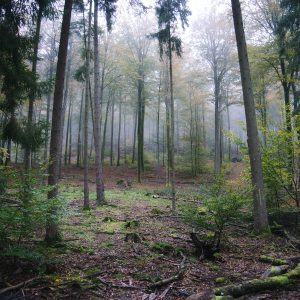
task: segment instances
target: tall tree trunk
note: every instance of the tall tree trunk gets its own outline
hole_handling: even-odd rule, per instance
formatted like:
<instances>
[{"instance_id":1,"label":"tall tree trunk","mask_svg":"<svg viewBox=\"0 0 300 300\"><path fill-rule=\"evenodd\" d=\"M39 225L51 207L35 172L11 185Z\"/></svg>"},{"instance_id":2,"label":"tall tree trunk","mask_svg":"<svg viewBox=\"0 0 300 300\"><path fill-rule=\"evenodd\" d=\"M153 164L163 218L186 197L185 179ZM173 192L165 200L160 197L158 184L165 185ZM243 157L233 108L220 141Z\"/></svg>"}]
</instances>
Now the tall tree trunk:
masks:
<instances>
[{"instance_id":1,"label":"tall tree trunk","mask_svg":"<svg viewBox=\"0 0 300 300\"><path fill-rule=\"evenodd\" d=\"M51 163L49 166L48 186L52 188L48 193L48 198L50 202L57 197L58 193L57 184L59 180L59 166L61 155L61 146L62 142L61 138L62 124L62 118L63 94L67 53L70 24L73 0L65 0L64 10L61 31L60 43L59 47L56 77L54 95L53 106L52 125L50 145L50 155ZM55 218L56 212L55 207L51 212L50 216L47 220L46 233L45 240L51 242L59 239L60 238L58 225Z\"/></svg>"},{"instance_id":2,"label":"tall tree trunk","mask_svg":"<svg viewBox=\"0 0 300 300\"><path fill-rule=\"evenodd\" d=\"M72 100L70 99L72 99L70 96L69 103L68 111L67 126L66 133L65 148L64 161L64 165L67 166L68 158L69 143L70 127L71 114Z\"/></svg>"},{"instance_id":3,"label":"tall tree trunk","mask_svg":"<svg viewBox=\"0 0 300 300\"><path fill-rule=\"evenodd\" d=\"M132 157L132 163L133 165L135 161L136 149L136 144L137 130L138 114L138 107L137 107L135 112L134 127L133 136L133 140Z\"/></svg>"},{"instance_id":4,"label":"tall tree trunk","mask_svg":"<svg viewBox=\"0 0 300 300\"><path fill-rule=\"evenodd\" d=\"M268 218L264 190L261 156L257 126L256 120L254 99L249 65L246 41L244 32L242 14L239 0L231 0L234 24L236 37L239 60L244 101L246 120L249 152L253 187L254 213L254 229L259 232L268 230Z\"/></svg>"},{"instance_id":5,"label":"tall tree trunk","mask_svg":"<svg viewBox=\"0 0 300 300\"><path fill-rule=\"evenodd\" d=\"M52 80L53 75L54 71L54 62L55 56L54 58L55 52L55 37L53 37L51 44L51 53L50 58L49 73L48 80ZM47 100L46 117L46 121L47 125L50 123L50 106L51 104L52 92L49 92L47 96ZM45 136L44 156L44 161L47 161L48 156L48 152L49 134L49 130L48 125L46 129Z\"/></svg>"},{"instance_id":6,"label":"tall tree trunk","mask_svg":"<svg viewBox=\"0 0 300 300\"><path fill-rule=\"evenodd\" d=\"M228 99L227 101L226 109L227 119L227 129L229 133L231 130L230 114L229 110ZM228 159L230 163L231 161L231 140L232 139L228 138Z\"/></svg>"},{"instance_id":7,"label":"tall tree trunk","mask_svg":"<svg viewBox=\"0 0 300 300\"><path fill-rule=\"evenodd\" d=\"M84 175L84 209L90 209L89 198L89 190L88 175L89 171L88 150L88 134L89 112L89 107L91 95L90 80L90 62L91 36L92 6L92 1L90 1L89 11L88 18L88 26L86 44L86 55L85 86L85 91L84 114L84 119L83 148L83 153Z\"/></svg>"},{"instance_id":8,"label":"tall tree trunk","mask_svg":"<svg viewBox=\"0 0 300 300\"><path fill-rule=\"evenodd\" d=\"M159 183L160 179L160 115L161 97L161 73L160 71L159 80L158 96L157 109L157 114L156 133L156 138L157 148L156 152L157 164L157 180Z\"/></svg>"},{"instance_id":9,"label":"tall tree trunk","mask_svg":"<svg viewBox=\"0 0 300 300\"><path fill-rule=\"evenodd\" d=\"M34 38L34 48L32 64L32 72L35 77L36 75L37 64L38 58L38 49L40 38L40 32L43 10L40 5L38 10L36 28L36 30ZM28 113L27 126L28 130L30 130L32 126L33 120L33 116L34 104L36 93L36 86L34 86L31 90L29 96L29 104ZM25 149L25 154L24 158L25 170L27 170L31 168L31 149Z\"/></svg>"},{"instance_id":10,"label":"tall tree trunk","mask_svg":"<svg viewBox=\"0 0 300 300\"><path fill-rule=\"evenodd\" d=\"M163 127L162 134L163 132L162 141L162 149L163 147L162 151L163 155L162 162L162 166L165 167L165 126L163 123Z\"/></svg>"},{"instance_id":11,"label":"tall tree trunk","mask_svg":"<svg viewBox=\"0 0 300 300\"><path fill-rule=\"evenodd\" d=\"M171 182L172 204L172 212L175 213L176 209L176 203L175 184L175 155L174 150L175 128L175 119L174 106L173 85L173 74L172 57L171 40L170 25L169 28L169 37L168 48L169 62L170 92L170 162Z\"/></svg>"},{"instance_id":12,"label":"tall tree trunk","mask_svg":"<svg viewBox=\"0 0 300 300\"><path fill-rule=\"evenodd\" d=\"M102 162L103 164L105 152L106 138L107 127L108 117L110 105L110 97L109 97L106 108L105 115L104 126L103 130L103 134L102 149L101 148L102 155L101 153Z\"/></svg>"},{"instance_id":13,"label":"tall tree trunk","mask_svg":"<svg viewBox=\"0 0 300 300\"><path fill-rule=\"evenodd\" d=\"M118 136L117 153L117 166L120 166L120 161L121 151L120 147L121 147L120 143L121 137L121 115L122 103L120 98L119 107L119 117L118 132Z\"/></svg>"},{"instance_id":14,"label":"tall tree trunk","mask_svg":"<svg viewBox=\"0 0 300 300\"><path fill-rule=\"evenodd\" d=\"M104 185L103 176L103 169L101 155L101 145L102 141L101 130L102 116L101 112L102 106L102 97L100 89L100 69L99 58L98 23L98 0L94 0L94 108L95 118L94 137L95 153L96 175L96 201L98 206L105 203Z\"/></svg>"},{"instance_id":15,"label":"tall tree trunk","mask_svg":"<svg viewBox=\"0 0 300 300\"><path fill-rule=\"evenodd\" d=\"M72 60L71 56L72 44L72 39L70 39L70 44L67 63L67 68L65 81L64 94L63 98L62 117L62 121L61 128L62 126L61 133L61 140L63 140L64 132L64 128L66 111L68 98L72 99L69 96L69 85L71 74L70 76L71 70L71 64ZM60 161L59 168L59 177L61 177L62 165L62 156ZM61 148L60 152L62 153L62 149L63 143L61 143Z\"/></svg>"},{"instance_id":16,"label":"tall tree trunk","mask_svg":"<svg viewBox=\"0 0 300 300\"><path fill-rule=\"evenodd\" d=\"M81 146L82 148L81 141L81 137L82 131L81 133L82 121L82 115L83 107L84 97L84 93L85 89L83 87L82 92L80 107L80 113L78 129L77 146L77 160L76 165L78 168L81 164Z\"/></svg>"},{"instance_id":17,"label":"tall tree trunk","mask_svg":"<svg viewBox=\"0 0 300 300\"><path fill-rule=\"evenodd\" d=\"M126 112L126 107L124 104L124 114L123 112L124 118L124 122L123 120L124 128L124 135L123 139L124 145L124 164L126 167L127 163L127 133L126 135L127 131L127 127L126 125L127 119L126 121L126 116L127 110Z\"/></svg>"},{"instance_id":18,"label":"tall tree trunk","mask_svg":"<svg viewBox=\"0 0 300 300\"><path fill-rule=\"evenodd\" d=\"M69 130L69 142L68 159L68 163L69 167L71 165L72 155L72 127L73 111L73 106L72 104L71 110Z\"/></svg>"},{"instance_id":19,"label":"tall tree trunk","mask_svg":"<svg viewBox=\"0 0 300 300\"><path fill-rule=\"evenodd\" d=\"M113 166L114 158L114 127L114 113L115 99L113 94L112 103L111 120L111 129L110 146L110 166Z\"/></svg>"},{"instance_id":20,"label":"tall tree trunk","mask_svg":"<svg viewBox=\"0 0 300 300\"><path fill-rule=\"evenodd\" d=\"M214 65L214 86L215 110L215 147L214 168L214 172L216 176L220 174L221 168L221 152L220 145L221 147L220 138L221 134L220 129L220 99L219 94L220 96L219 87L219 83L216 62Z\"/></svg>"},{"instance_id":21,"label":"tall tree trunk","mask_svg":"<svg viewBox=\"0 0 300 300\"><path fill-rule=\"evenodd\" d=\"M207 146L206 135L205 119L205 105L203 101L202 103L202 134L203 146L205 150Z\"/></svg>"},{"instance_id":22,"label":"tall tree trunk","mask_svg":"<svg viewBox=\"0 0 300 300\"><path fill-rule=\"evenodd\" d=\"M144 112L144 90L143 73L142 66L142 62L143 61L139 60L139 65L138 76L139 74L138 83L138 118L137 131L138 155L137 153L138 159L138 182L141 183L141 175L143 171L143 163L144 159L143 155L144 141L144 118L143 114Z\"/></svg>"}]
</instances>

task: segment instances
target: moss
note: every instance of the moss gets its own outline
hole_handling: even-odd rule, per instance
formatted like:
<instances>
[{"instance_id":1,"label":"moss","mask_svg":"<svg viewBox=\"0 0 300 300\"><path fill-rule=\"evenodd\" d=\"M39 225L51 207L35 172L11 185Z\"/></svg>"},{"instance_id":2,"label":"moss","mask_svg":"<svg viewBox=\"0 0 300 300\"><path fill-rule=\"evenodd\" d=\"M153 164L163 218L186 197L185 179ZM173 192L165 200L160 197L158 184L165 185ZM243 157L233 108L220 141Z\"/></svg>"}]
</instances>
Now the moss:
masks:
<instances>
[{"instance_id":1,"label":"moss","mask_svg":"<svg viewBox=\"0 0 300 300\"><path fill-rule=\"evenodd\" d=\"M126 221L124 225L124 228L127 229L134 229L139 227L140 226L140 222L136 220L129 220L131 221Z\"/></svg>"},{"instance_id":2,"label":"moss","mask_svg":"<svg viewBox=\"0 0 300 300\"><path fill-rule=\"evenodd\" d=\"M297 268L295 268L286 274L287 277L291 279L295 279L300 278L300 263L295 267Z\"/></svg>"},{"instance_id":3,"label":"moss","mask_svg":"<svg viewBox=\"0 0 300 300\"><path fill-rule=\"evenodd\" d=\"M163 214L163 210L162 212L161 210L157 208L153 208L151 211L152 214L155 215L162 215Z\"/></svg>"},{"instance_id":4,"label":"moss","mask_svg":"<svg viewBox=\"0 0 300 300\"><path fill-rule=\"evenodd\" d=\"M92 275L101 271L100 268L96 267L91 267L93 268L85 269L84 271L85 275L90 276L88 275Z\"/></svg>"},{"instance_id":5,"label":"moss","mask_svg":"<svg viewBox=\"0 0 300 300\"><path fill-rule=\"evenodd\" d=\"M272 277L263 279L256 279L243 282L239 284L230 285L223 287L214 289L214 294L217 296L230 295L234 297L239 297L247 294L254 293L264 290L269 289L279 288L283 286L287 285L291 282L287 276L274 276L276 277Z\"/></svg>"},{"instance_id":6,"label":"moss","mask_svg":"<svg viewBox=\"0 0 300 300\"><path fill-rule=\"evenodd\" d=\"M219 284L223 284L228 280L224 277L219 277L215 279L215 283Z\"/></svg>"},{"instance_id":7,"label":"moss","mask_svg":"<svg viewBox=\"0 0 300 300\"><path fill-rule=\"evenodd\" d=\"M167 243L163 242L157 242L153 244L152 243L151 248L152 250L165 254L167 254L173 251L174 250L173 246Z\"/></svg>"},{"instance_id":8,"label":"moss","mask_svg":"<svg viewBox=\"0 0 300 300\"><path fill-rule=\"evenodd\" d=\"M271 265L275 266L288 265L288 262L285 260L275 258L264 255L261 255L259 259L261 262L273 264Z\"/></svg>"},{"instance_id":9,"label":"moss","mask_svg":"<svg viewBox=\"0 0 300 300\"><path fill-rule=\"evenodd\" d=\"M114 247L115 243L114 245L114 242L109 240L110 241L108 241L101 243L101 247L106 248L110 248Z\"/></svg>"}]
</instances>

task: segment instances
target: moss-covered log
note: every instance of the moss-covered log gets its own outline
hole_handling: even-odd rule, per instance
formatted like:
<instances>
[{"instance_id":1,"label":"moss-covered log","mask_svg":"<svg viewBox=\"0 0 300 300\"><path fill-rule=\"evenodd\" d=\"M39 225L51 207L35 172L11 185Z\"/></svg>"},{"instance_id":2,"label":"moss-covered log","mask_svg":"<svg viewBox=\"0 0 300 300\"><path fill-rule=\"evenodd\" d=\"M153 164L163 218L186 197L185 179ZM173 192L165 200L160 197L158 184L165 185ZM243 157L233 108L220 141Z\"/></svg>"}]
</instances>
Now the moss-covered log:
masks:
<instances>
[{"instance_id":1,"label":"moss-covered log","mask_svg":"<svg viewBox=\"0 0 300 300\"><path fill-rule=\"evenodd\" d=\"M259 259L261 262L268 263L274 266L288 265L288 261L287 260L279 259L271 257L265 255L261 255Z\"/></svg>"},{"instance_id":2,"label":"moss-covered log","mask_svg":"<svg viewBox=\"0 0 300 300\"><path fill-rule=\"evenodd\" d=\"M277 276L260 279L255 279L247 281L218 288L214 289L214 294L217 296L225 296L227 295L235 297L240 297L247 294L260 292L266 290L270 290L278 288L289 285L289 284L293 283L294 279L300 279L300 264L295 268L286 274Z\"/></svg>"},{"instance_id":3,"label":"moss-covered log","mask_svg":"<svg viewBox=\"0 0 300 300\"><path fill-rule=\"evenodd\" d=\"M291 267L288 265L282 265L280 266L273 266L264 273L262 277L264 278L269 277L273 277L279 275L281 275L287 272L287 270Z\"/></svg>"}]
</instances>

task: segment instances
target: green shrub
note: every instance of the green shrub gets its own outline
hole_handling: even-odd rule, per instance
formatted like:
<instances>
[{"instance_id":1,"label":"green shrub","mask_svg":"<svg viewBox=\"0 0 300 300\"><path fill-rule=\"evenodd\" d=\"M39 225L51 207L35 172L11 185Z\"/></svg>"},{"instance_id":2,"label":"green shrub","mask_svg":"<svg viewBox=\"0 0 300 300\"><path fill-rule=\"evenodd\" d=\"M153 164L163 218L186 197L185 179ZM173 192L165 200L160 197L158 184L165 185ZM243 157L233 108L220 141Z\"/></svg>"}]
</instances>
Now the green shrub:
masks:
<instances>
[{"instance_id":1,"label":"green shrub","mask_svg":"<svg viewBox=\"0 0 300 300\"><path fill-rule=\"evenodd\" d=\"M48 201L47 198L48 187L42 186L40 178L43 176L43 170L35 170L25 173L25 172L7 167L3 167L1 170L2 177L1 175L0 182L3 176L7 180L0 198L0 247L5 247L10 244L19 243L24 240L34 237L38 230L45 228L47 220L52 217L51 212L60 205L60 200Z\"/></svg>"},{"instance_id":2,"label":"green shrub","mask_svg":"<svg viewBox=\"0 0 300 300\"><path fill-rule=\"evenodd\" d=\"M184 207L183 214L186 221L201 228L204 228L214 233L209 237L217 249L220 244L222 236L223 236L225 227L229 224L229 222L239 217L242 211L242 208L246 206L249 202L250 189L242 188L239 186L231 186L225 183L224 176L219 176L210 187L201 186L201 192L203 199L203 206L192 206Z\"/></svg>"}]
</instances>

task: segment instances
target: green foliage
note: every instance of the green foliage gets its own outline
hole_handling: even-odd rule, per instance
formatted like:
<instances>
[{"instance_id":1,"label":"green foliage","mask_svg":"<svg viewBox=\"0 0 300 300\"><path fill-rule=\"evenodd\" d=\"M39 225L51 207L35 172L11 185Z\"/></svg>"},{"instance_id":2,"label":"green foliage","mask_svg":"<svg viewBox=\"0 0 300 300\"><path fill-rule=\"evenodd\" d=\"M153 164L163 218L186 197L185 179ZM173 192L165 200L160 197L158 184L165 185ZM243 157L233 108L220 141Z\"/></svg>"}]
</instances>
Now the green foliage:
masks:
<instances>
[{"instance_id":1,"label":"green foliage","mask_svg":"<svg viewBox=\"0 0 300 300\"><path fill-rule=\"evenodd\" d=\"M44 263L45 259L45 258L40 252L34 251L31 249L27 249L23 247L17 246L10 246L4 250L1 254L2 257L11 257L19 259L17 260L22 260L31 262L37 265L40 265Z\"/></svg>"},{"instance_id":2,"label":"green foliage","mask_svg":"<svg viewBox=\"0 0 300 300\"><path fill-rule=\"evenodd\" d=\"M297 206L299 206L298 192L299 178L298 179L299 169L297 158L300 153L300 144L299 140L294 138L294 133L281 128L275 132L276 131L267 131L267 142L266 146L263 146L262 157L263 168L265 185L266 185L267 199L269 207L275 207L279 208L283 205L288 204L285 200L292 198ZM297 128L294 130L298 131Z\"/></svg>"},{"instance_id":3,"label":"green foliage","mask_svg":"<svg viewBox=\"0 0 300 300\"><path fill-rule=\"evenodd\" d=\"M0 247L6 247L10 244L20 243L20 241L34 237L36 233L46 226L46 220L50 218L52 210L60 205L60 200L52 201L48 201L47 198L48 187L40 186L41 178L43 175L43 170L37 170L26 173L18 170L14 170L8 167L2 167L1 172L0 184L2 188L0 203L1 208L0 213Z\"/></svg>"},{"instance_id":4,"label":"green foliage","mask_svg":"<svg viewBox=\"0 0 300 300\"><path fill-rule=\"evenodd\" d=\"M249 203L249 199L250 189L244 188L240 186L230 186L225 181L224 176L221 175L216 178L214 183L207 188L203 186L201 189L201 193L204 201L203 206L198 207L188 206L183 211L184 218L187 222L202 228L204 228L212 232L212 235L207 235L207 239L212 239L217 248L219 245L225 228L229 223L231 221L239 217L244 207Z\"/></svg>"},{"instance_id":5,"label":"green foliage","mask_svg":"<svg viewBox=\"0 0 300 300\"><path fill-rule=\"evenodd\" d=\"M159 45L160 55L162 59L164 53L170 56L170 51L175 52L177 56L181 56L182 52L182 43L180 38L171 34L174 33L177 23L177 19L179 18L181 22L182 28L188 25L187 19L191 12L187 9L186 4L186 0L159 0L156 7L156 14L158 22L159 31L150 35L152 36L150 37L158 39Z\"/></svg>"}]
</instances>

